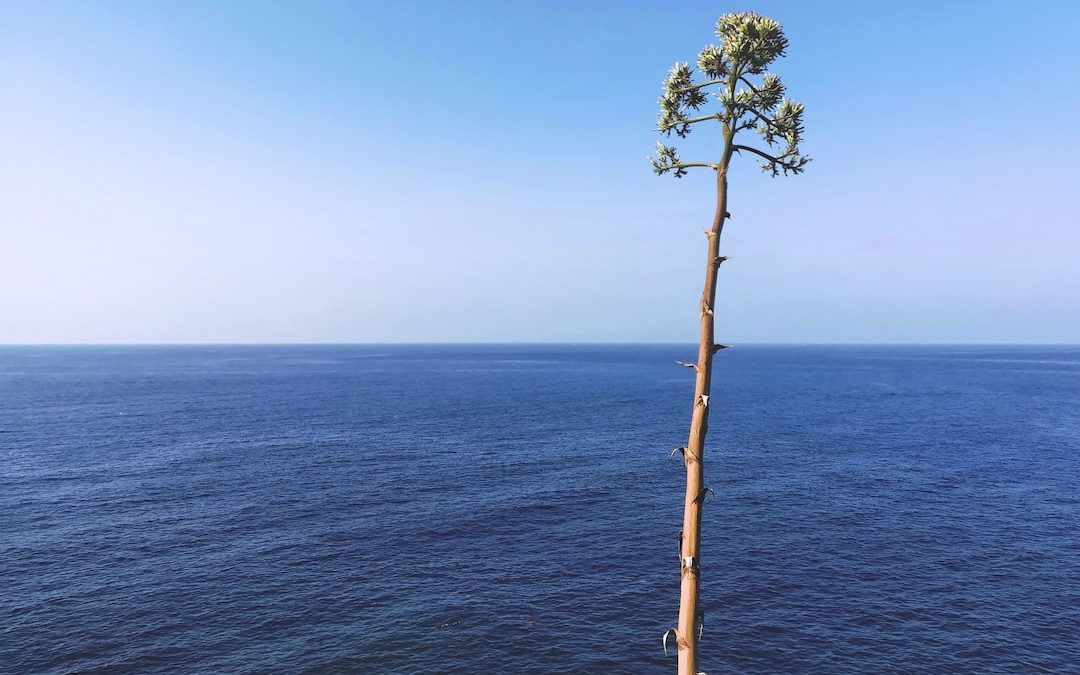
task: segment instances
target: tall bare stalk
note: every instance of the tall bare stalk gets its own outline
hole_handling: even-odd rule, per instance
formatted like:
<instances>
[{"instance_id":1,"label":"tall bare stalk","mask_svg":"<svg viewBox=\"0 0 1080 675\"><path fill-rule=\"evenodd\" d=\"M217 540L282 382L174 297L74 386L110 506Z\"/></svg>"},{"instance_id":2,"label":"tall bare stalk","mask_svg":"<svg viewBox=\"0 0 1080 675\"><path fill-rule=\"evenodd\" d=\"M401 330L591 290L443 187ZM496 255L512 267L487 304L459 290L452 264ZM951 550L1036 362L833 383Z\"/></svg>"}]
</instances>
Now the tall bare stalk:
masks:
<instances>
[{"instance_id":1,"label":"tall bare stalk","mask_svg":"<svg viewBox=\"0 0 1080 675\"><path fill-rule=\"evenodd\" d=\"M657 174L671 173L680 178L691 168L707 168L717 172L716 208L711 228L706 231L708 246L704 287L700 305L700 339L697 362L689 365L697 372L688 444L682 449L686 473L683 525L680 535L681 592L678 625L664 634L665 650L668 637L673 633L678 647L678 675L698 675L698 644L703 618L700 602L701 559L700 554L702 507L708 490L704 481L704 452L709 420L713 357L723 346L715 342L715 304L718 270L725 259L718 250L724 224L728 218L728 170L733 154L746 152L759 157L762 169L774 176L801 173L809 160L799 150L803 128L803 105L784 97L785 89L778 76L766 72L767 66L784 54L788 43L778 22L752 12L722 15L715 27L721 46L707 46L698 56L698 66L707 79L696 83L689 63L676 63L664 84L658 127L663 133L685 137L694 125L709 121L720 122L724 139L718 163L681 161L675 148L657 143L657 157L650 159ZM755 129L764 141L766 149L735 143L739 131ZM713 114L695 115L708 101L707 92L711 92L721 108Z\"/></svg>"}]
</instances>

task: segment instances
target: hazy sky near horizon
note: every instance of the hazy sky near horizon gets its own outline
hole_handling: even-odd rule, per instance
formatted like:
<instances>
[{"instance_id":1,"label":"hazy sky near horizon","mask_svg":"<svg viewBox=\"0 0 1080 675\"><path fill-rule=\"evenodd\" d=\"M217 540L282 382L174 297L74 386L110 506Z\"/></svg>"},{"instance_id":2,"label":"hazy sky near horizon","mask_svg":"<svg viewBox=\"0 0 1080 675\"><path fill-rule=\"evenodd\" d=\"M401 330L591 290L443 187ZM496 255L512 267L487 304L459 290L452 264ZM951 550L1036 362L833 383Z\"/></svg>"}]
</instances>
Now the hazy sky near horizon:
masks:
<instances>
[{"instance_id":1,"label":"hazy sky near horizon","mask_svg":"<svg viewBox=\"0 0 1080 675\"><path fill-rule=\"evenodd\" d=\"M733 172L717 308L719 337L730 342L1080 342L1080 171L1074 162L1080 142L1080 2L932 2L660 2L7 2L0 4L0 343L281 342L695 341L713 176L657 177L649 169L660 83L674 60L694 61L721 12L753 9L781 20L791 41L789 55L774 66L794 97L807 104L805 150L814 160L804 176L769 179L746 157ZM700 128L679 146L686 160L714 161L719 137Z\"/></svg>"}]
</instances>

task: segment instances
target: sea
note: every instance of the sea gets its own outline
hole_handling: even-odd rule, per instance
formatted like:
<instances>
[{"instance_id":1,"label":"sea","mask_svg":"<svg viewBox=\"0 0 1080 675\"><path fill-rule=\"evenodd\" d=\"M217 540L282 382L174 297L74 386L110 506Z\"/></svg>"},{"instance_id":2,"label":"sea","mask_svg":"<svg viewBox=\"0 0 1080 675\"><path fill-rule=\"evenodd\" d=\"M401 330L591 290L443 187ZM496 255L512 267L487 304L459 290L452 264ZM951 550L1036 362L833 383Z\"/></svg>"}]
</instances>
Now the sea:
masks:
<instances>
[{"instance_id":1,"label":"sea","mask_svg":"<svg viewBox=\"0 0 1080 675\"><path fill-rule=\"evenodd\" d=\"M53 346L0 348L0 673L674 673L675 657L660 638L677 620L683 467L673 449L686 443L694 374L674 363L694 358L693 345L301 345L295 346ZM1080 346L740 346L717 353L707 454L702 566L701 670L707 673L1080 673Z\"/></svg>"}]
</instances>

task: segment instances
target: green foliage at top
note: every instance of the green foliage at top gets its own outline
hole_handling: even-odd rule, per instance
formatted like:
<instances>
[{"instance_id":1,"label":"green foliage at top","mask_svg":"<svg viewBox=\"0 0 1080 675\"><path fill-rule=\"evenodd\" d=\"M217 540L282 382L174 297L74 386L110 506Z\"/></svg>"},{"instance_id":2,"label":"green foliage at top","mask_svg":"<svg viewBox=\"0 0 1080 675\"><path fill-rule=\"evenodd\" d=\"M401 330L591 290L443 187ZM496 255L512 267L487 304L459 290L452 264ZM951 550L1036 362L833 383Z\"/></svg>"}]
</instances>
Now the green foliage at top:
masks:
<instances>
[{"instance_id":1,"label":"green foliage at top","mask_svg":"<svg viewBox=\"0 0 1080 675\"><path fill-rule=\"evenodd\" d=\"M720 45L708 45L698 54L697 67L707 80L696 82L693 68L686 62L675 63L663 84L663 94L659 100L658 130L670 136L673 132L680 138L689 135L692 125L712 120L722 123L726 141L731 143L734 152L756 154L763 170L772 175L801 173L810 160L799 151L803 133L804 105L785 97L785 87L778 76L766 71L770 64L785 54L788 43L779 22L752 12L726 14L717 21L716 32ZM720 167L716 164L704 163L682 164L675 148L658 143L657 156L650 159L656 174L672 173L679 178L692 166ZM734 143L738 131L755 129L767 147L761 149ZM710 114L698 114L709 102L710 95L719 105L719 110Z\"/></svg>"},{"instance_id":2,"label":"green foliage at top","mask_svg":"<svg viewBox=\"0 0 1080 675\"><path fill-rule=\"evenodd\" d=\"M749 74L761 74L769 64L783 55L788 45L780 24L772 19L752 12L723 15L718 21L716 27L717 36L723 41L724 52L733 63L745 65Z\"/></svg>"}]
</instances>

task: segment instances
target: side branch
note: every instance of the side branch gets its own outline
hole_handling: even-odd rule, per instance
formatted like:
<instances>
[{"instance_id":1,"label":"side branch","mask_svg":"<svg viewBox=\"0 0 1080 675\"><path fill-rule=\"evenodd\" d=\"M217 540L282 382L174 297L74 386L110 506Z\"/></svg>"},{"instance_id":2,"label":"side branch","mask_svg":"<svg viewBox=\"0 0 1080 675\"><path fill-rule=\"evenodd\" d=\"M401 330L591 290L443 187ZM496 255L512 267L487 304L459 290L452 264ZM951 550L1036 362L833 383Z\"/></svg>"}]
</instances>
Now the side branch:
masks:
<instances>
[{"instance_id":1,"label":"side branch","mask_svg":"<svg viewBox=\"0 0 1080 675\"><path fill-rule=\"evenodd\" d=\"M774 156L753 147L742 145L733 145L732 149L737 152L748 151L767 161L759 163L760 167L775 177L781 173L785 175L790 173L798 174L803 171L810 158L800 155L797 147L791 145L789 139L789 147L782 155Z\"/></svg>"},{"instance_id":2,"label":"side branch","mask_svg":"<svg viewBox=\"0 0 1080 675\"><path fill-rule=\"evenodd\" d=\"M741 75L738 78L738 80L747 86L755 96L761 97L761 93L751 82Z\"/></svg>"},{"instance_id":3,"label":"side branch","mask_svg":"<svg viewBox=\"0 0 1080 675\"><path fill-rule=\"evenodd\" d=\"M759 120L770 127L775 131L779 132L783 131L774 120L763 115L753 108L748 106L743 112L750 112ZM744 128L751 128L753 125L749 126Z\"/></svg>"},{"instance_id":4,"label":"side branch","mask_svg":"<svg viewBox=\"0 0 1080 675\"><path fill-rule=\"evenodd\" d=\"M712 114L710 115L705 115L693 118L677 117L669 123L659 127L658 131L669 134L674 129L679 137L684 137L689 131L689 125L711 120L721 120L720 114Z\"/></svg>"},{"instance_id":5,"label":"side branch","mask_svg":"<svg viewBox=\"0 0 1080 675\"><path fill-rule=\"evenodd\" d=\"M753 147L736 144L732 146L735 151L749 151L773 163L784 165L784 164L788 164L783 160L794 155L796 151L789 151L777 157L775 157Z\"/></svg>"},{"instance_id":6,"label":"side branch","mask_svg":"<svg viewBox=\"0 0 1080 675\"><path fill-rule=\"evenodd\" d=\"M782 133L783 130L778 126L774 119L765 116L751 105L741 107L740 115L743 112L750 112L759 120L764 123L775 131ZM765 98L764 94L752 83L746 78L740 75L737 80L745 85L759 101Z\"/></svg>"},{"instance_id":7,"label":"side branch","mask_svg":"<svg viewBox=\"0 0 1080 675\"><path fill-rule=\"evenodd\" d=\"M675 93L682 93L699 90L706 87L721 84L726 84L728 80L722 80L719 79L715 80L711 80L686 87L675 89Z\"/></svg>"},{"instance_id":8,"label":"side branch","mask_svg":"<svg viewBox=\"0 0 1080 675\"><path fill-rule=\"evenodd\" d=\"M680 124L692 124L710 120L721 120L721 114L712 114L710 115L706 115L694 118L684 118L679 121Z\"/></svg>"}]
</instances>

